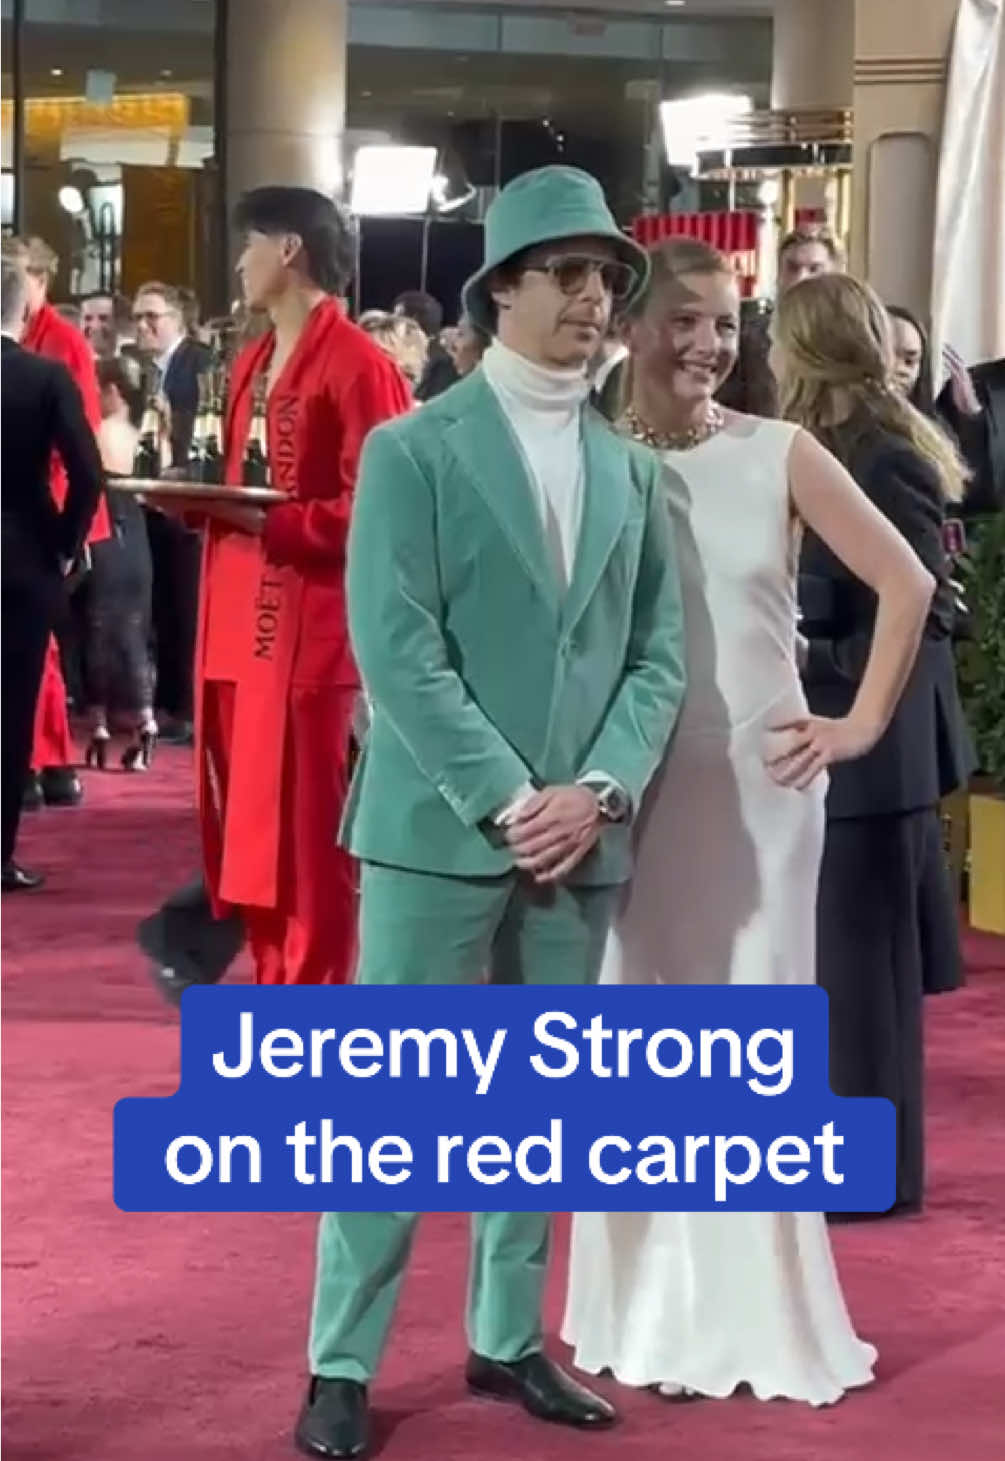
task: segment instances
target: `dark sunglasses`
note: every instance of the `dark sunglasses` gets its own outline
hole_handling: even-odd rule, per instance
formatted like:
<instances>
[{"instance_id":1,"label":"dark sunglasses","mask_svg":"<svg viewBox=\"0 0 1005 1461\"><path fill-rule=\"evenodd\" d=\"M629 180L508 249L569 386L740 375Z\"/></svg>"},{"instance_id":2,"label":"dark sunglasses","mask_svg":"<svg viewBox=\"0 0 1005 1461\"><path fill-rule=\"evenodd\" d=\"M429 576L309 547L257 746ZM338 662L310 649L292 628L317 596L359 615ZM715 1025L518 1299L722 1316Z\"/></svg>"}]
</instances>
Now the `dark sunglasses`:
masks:
<instances>
[{"instance_id":1,"label":"dark sunglasses","mask_svg":"<svg viewBox=\"0 0 1005 1461\"><path fill-rule=\"evenodd\" d=\"M570 253L551 257L538 264L525 264L527 271L547 274L564 294L572 296L582 292L593 273L599 274L603 288L616 301L624 300L633 293L638 283L638 273L629 265L621 261Z\"/></svg>"}]
</instances>

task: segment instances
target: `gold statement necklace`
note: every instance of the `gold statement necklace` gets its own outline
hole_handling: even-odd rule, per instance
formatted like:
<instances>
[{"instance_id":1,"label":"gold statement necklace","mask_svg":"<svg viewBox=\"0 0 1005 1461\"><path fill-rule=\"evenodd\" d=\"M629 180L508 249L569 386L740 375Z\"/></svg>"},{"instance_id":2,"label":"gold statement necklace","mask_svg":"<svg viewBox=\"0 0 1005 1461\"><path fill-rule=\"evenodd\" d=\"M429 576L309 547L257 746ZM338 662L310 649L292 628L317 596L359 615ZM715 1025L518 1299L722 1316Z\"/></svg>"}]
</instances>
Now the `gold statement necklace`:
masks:
<instances>
[{"instance_id":1,"label":"gold statement necklace","mask_svg":"<svg viewBox=\"0 0 1005 1461\"><path fill-rule=\"evenodd\" d=\"M704 419L683 432L672 433L659 431L645 423L631 405L625 410L623 421L628 433L633 439L657 450L685 451L695 448L724 428L726 421L724 409L715 402L710 402Z\"/></svg>"}]
</instances>

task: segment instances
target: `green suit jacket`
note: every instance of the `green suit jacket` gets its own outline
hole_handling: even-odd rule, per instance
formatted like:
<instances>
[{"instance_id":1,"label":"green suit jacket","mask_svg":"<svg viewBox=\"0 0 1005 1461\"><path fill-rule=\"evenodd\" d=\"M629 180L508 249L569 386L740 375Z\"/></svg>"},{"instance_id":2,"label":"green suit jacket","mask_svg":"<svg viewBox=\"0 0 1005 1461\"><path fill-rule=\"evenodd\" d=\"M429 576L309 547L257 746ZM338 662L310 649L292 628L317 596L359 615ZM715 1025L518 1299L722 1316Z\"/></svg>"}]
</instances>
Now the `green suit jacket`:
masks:
<instances>
[{"instance_id":1,"label":"green suit jacket","mask_svg":"<svg viewBox=\"0 0 1005 1461\"><path fill-rule=\"evenodd\" d=\"M347 592L351 641L372 707L372 726L353 781L343 826L344 844L360 859L440 874L472 877L500 875L513 868L512 858L492 820L528 780L540 785L570 783L588 771L601 771L622 784L636 809L667 745L685 687L679 582L660 462L649 450L623 440L593 408L584 408L585 499L573 575L567 592L560 591L520 447L486 379L480 371L415 412L378 427L363 450L348 549ZM630 875L630 826L607 826L599 843L568 881L596 885L622 882Z\"/></svg>"}]
</instances>

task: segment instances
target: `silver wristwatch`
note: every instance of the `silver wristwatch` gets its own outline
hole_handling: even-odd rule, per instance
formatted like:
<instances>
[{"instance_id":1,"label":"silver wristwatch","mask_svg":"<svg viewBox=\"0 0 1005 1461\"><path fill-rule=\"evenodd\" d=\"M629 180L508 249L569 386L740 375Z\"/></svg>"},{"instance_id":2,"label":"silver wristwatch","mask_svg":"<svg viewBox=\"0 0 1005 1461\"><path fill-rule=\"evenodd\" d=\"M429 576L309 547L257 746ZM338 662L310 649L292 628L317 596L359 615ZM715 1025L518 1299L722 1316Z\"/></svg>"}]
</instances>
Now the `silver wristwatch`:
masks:
<instances>
[{"instance_id":1,"label":"silver wristwatch","mask_svg":"<svg viewBox=\"0 0 1005 1461\"><path fill-rule=\"evenodd\" d=\"M601 817L606 821L612 823L619 823L627 819L630 809L630 801L626 793L617 785L610 783L601 787L593 787L596 796Z\"/></svg>"}]
</instances>

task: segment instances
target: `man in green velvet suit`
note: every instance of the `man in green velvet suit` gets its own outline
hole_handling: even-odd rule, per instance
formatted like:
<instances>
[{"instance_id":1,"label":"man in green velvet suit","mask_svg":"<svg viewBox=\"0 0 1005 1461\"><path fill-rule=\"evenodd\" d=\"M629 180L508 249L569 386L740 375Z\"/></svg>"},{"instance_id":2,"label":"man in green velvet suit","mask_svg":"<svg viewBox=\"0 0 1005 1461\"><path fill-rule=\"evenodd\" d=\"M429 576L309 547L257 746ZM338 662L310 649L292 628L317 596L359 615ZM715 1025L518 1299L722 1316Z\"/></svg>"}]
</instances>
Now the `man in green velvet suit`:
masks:
<instances>
[{"instance_id":1,"label":"man in green velvet suit","mask_svg":"<svg viewBox=\"0 0 1005 1461\"><path fill-rule=\"evenodd\" d=\"M420 410L374 431L364 448L349 546L347 585L352 641L372 707L372 726L355 778L342 834L361 864L359 981L366 983L584 983L596 980L619 885L630 876L631 818L666 747L683 693L682 623L671 531L656 456L619 437L588 403L587 369L617 303L627 303L645 282L648 258L617 229L597 182L577 170L554 166L520 177L501 192L486 218L486 264L464 289L467 314L495 336L479 370ZM326 1214L321 1224L310 1350L312 1380L297 1428L297 1443L308 1454L339 1458L363 1454L368 1438L367 1388L382 1351L417 1217L413 1213ZM543 1419L585 1427L609 1425L615 1412L543 1356L540 1310L551 1224L546 1214L484 1213L473 1217L467 1382L473 1392L512 1399Z\"/></svg>"}]
</instances>

